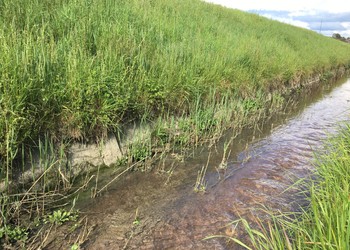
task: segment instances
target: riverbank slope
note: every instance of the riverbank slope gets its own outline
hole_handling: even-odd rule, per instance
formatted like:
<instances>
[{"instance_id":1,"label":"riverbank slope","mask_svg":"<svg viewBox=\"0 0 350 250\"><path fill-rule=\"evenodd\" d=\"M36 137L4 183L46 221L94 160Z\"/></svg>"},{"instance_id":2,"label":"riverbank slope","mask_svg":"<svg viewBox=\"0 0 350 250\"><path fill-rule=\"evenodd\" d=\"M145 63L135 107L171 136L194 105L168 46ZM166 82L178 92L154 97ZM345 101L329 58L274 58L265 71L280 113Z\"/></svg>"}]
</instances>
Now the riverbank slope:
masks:
<instances>
[{"instance_id":1,"label":"riverbank slope","mask_svg":"<svg viewBox=\"0 0 350 250\"><path fill-rule=\"evenodd\" d=\"M248 114L253 117L256 110L264 108L272 102L278 103L283 102L284 94L302 82L314 76L328 78L332 70L341 66L348 67L350 51L349 45L307 30L280 23L258 16L197 1L121 1L117 3L113 1L94 2L81 0L73 2L57 1L43 1L27 4L20 1L3 1L0 7L1 21L0 70L1 74L0 127L3 132L0 136L0 154L3 164L11 162L16 156L21 145L34 145L40 136L46 135L59 141L102 139L108 131L117 133L130 121L154 121L158 116L169 120L172 116L189 118L179 124L176 133L163 128L156 136L157 141L167 141L181 132L195 134L191 137L200 137L223 123L241 123L242 117ZM230 119L224 119L216 106L233 102L232 110L239 110L238 114L226 114ZM194 139L181 137L171 139L178 143L187 142ZM2 166L2 173L6 172Z\"/></svg>"},{"instance_id":2,"label":"riverbank slope","mask_svg":"<svg viewBox=\"0 0 350 250\"><path fill-rule=\"evenodd\" d=\"M70 165L60 159L66 156L65 146L56 148L50 145L65 145L74 142L100 142L111 132L119 139L125 136L124 131L134 123L150 124L147 136L126 146L128 152L124 162L142 161L151 156L158 150L197 144L207 138L218 138L226 128L232 127L238 131L245 126L251 125L283 107L291 94L302 91L305 86L320 84L324 81L341 76L350 66L350 46L346 44L311 31L273 21L256 15L228 9L199 1L174 0L134 1L89 1L85 0L69 1L35 1L30 3L17 0L0 2L0 132L0 177L5 183L4 190L14 192L9 186L12 176L32 160L31 150L39 149L39 165L44 170L39 176L40 181L32 177L36 191L48 191L53 186L58 189L70 187ZM8 224L19 224L12 216L13 206L20 204L30 196L39 194L24 191L24 198L17 194L13 203L4 191L6 198L0 200L5 212L0 222L1 228L6 228ZM46 185L49 178L57 180L57 184ZM48 157L48 152L56 152L60 157Z\"/></svg>"}]
</instances>

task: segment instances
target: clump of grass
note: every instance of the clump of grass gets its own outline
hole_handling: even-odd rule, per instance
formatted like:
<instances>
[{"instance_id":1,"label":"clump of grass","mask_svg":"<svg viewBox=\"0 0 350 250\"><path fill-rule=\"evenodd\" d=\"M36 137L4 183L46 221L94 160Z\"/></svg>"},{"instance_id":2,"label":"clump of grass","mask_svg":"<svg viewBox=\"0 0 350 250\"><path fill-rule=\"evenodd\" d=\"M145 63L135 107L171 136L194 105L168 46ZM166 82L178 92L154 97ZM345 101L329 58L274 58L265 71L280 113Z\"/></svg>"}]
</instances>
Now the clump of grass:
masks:
<instances>
[{"instance_id":1,"label":"clump of grass","mask_svg":"<svg viewBox=\"0 0 350 250\"><path fill-rule=\"evenodd\" d=\"M6 225L0 228L0 241L2 238L6 238L7 241L12 242L21 242L21 245L24 245L26 240L28 239L28 233L27 229L19 226L8 226Z\"/></svg>"},{"instance_id":2,"label":"clump of grass","mask_svg":"<svg viewBox=\"0 0 350 250\"><path fill-rule=\"evenodd\" d=\"M194 186L194 191L196 192L205 193L207 188L207 183L205 177L209 164L210 157L210 153L209 152L207 163L206 165L202 166L200 170L198 170L198 172L196 182Z\"/></svg>"},{"instance_id":3,"label":"clump of grass","mask_svg":"<svg viewBox=\"0 0 350 250\"><path fill-rule=\"evenodd\" d=\"M217 170L226 170L227 168L228 160L230 156L231 152L231 148L227 154L228 149L232 146L231 144L235 137L233 135L227 143L225 140L224 145L223 156L220 164L218 165Z\"/></svg>"},{"instance_id":4,"label":"clump of grass","mask_svg":"<svg viewBox=\"0 0 350 250\"><path fill-rule=\"evenodd\" d=\"M207 184L205 178L206 173L207 169L207 165L203 165L199 171L198 172L196 182L194 186L194 191L198 193L198 192L205 193L207 188Z\"/></svg>"},{"instance_id":5,"label":"clump of grass","mask_svg":"<svg viewBox=\"0 0 350 250\"><path fill-rule=\"evenodd\" d=\"M44 219L44 223L49 223L57 225L60 225L66 222L71 221L76 221L76 220L78 216L78 212L76 211L67 211L63 209L59 209L54 211L50 214Z\"/></svg>"},{"instance_id":6,"label":"clump of grass","mask_svg":"<svg viewBox=\"0 0 350 250\"><path fill-rule=\"evenodd\" d=\"M254 226L244 219L240 219L237 223L241 223L244 231L248 234L247 241L244 243L241 239L225 237L247 249L338 249L350 249L350 195L350 126L348 125L341 131L340 135L332 139L329 145L326 146L327 154L319 155L316 167L315 178L306 181L303 185L307 186L309 191L309 206L305 208L301 208L301 212L297 213L274 215L270 215L270 221L264 221L257 219L256 224L259 226ZM207 237L209 239L217 236Z\"/></svg>"}]
</instances>

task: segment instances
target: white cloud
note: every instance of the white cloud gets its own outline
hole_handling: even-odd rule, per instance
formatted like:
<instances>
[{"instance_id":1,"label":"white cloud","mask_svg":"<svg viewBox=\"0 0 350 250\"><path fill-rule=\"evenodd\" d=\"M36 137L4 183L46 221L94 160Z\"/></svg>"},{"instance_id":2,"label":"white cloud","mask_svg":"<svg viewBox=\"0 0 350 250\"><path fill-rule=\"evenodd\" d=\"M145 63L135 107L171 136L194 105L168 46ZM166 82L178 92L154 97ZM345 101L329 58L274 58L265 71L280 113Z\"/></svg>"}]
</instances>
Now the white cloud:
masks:
<instances>
[{"instance_id":1,"label":"white cloud","mask_svg":"<svg viewBox=\"0 0 350 250\"><path fill-rule=\"evenodd\" d=\"M297 10L299 11L293 11L288 14L288 16L292 17L307 16L312 16L317 14L318 13L314 10L301 10L303 11Z\"/></svg>"},{"instance_id":2,"label":"white cloud","mask_svg":"<svg viewBox=\"0 0 350 250\"><path fill-rule=\"evenodd\" d=\"M341 25L345 28L350 30L350 21L348 22L342 22Z\"/></svg>"},{"instance_id":3,"label":"white cloud","mask_svg":"<svg viewBox=\"0 0 350 250\"><path fill-rule=\"evenodd\" d=\"M267 17L267 18L275 20L289 24L300 27L310 29L309 26L310 25L306 22L301 21L292 19L292 18L275 17L269 14L264 14L261 16Z\"/></svg>"},{"instance_id":4,"label":"white cloud","mask_svg":"<svg viewBox=\"0 0 350 250\"><path fill-rule=\"evenodd\" d=\"M350 37L350 22L344 22L340 23L342 24L342 26L347 30L345 31L340 32L341 35L345 37Z\"/></svg>"},{"instance_id":5,"label":"white cloud","mask_svg":"<svg viewBox=\"0 0 350 250\"><path fill-rule=\"evenodd\" d=\"M276 10L297 11L314 10L321 11L325 11L329 12L334 13L344 12L346 8L350 11L350 8L344 6L344 0L322 0L324 1L316 0L247 0L243 1L227 0L205 0L206 2L210 2L222 5L227 7L240 9L243 10L250 10L254 9L259 10Z\"/></svg>"},{"instance_id":6,"label":"white cloud","mask_svg":"<svg viewBox=\"0 0 350 250\"><path fill-rule=\"evenodd\" d=\"M222 5L230 8L234 8L246 11L252 11L263 16L286 23L305 28L312 29L317 32L322 31L322 34L330 36L334 33L338 33L346 37L350 37L350 7L346 4L344 4L344 0L263 0L247 0L243 1L233 0L204 0L204 1ZM322 29L322 23L327 23L333 22L333 29L328 25L328 30ZM335 28L337 24L339 28Z\"/></svg>"}]
</instances>

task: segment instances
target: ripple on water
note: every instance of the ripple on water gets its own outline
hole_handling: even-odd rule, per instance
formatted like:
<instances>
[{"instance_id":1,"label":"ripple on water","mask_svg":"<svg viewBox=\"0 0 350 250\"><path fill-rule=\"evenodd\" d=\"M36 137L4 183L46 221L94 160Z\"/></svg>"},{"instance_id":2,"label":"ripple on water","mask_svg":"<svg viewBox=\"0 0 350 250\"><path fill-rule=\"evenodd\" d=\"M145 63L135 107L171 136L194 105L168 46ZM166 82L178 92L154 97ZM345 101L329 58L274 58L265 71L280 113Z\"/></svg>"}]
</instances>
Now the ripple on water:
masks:
<instances>
[{"instance_id":1,"label":"ripple on water","mask_svg":"<svg viewBox=\"0 0 350 250\"><path fill-rule=\"evenodd\" d=\"M297 194L293 188L286 189L297 179L307 176L313 168L313 150L322 148L324 138L336 130L339 122L348 120L349 110L350 80L336 87L329 93L324 92L314 97L315 102L311 102L312 92L301 104L300 109L295 111L293 116L287 119L283 117L279 123L275 121L274 129L259 136L261 139L253 143L243 152L237 152L234 147L243 148L245 142L242 138L233 144L231 156L238 156L229 163L226 175L219 175L213 166L205 178L216 184L208 186L206 194L197 194L192 191L196 176L195 164L199 167L206 162L208 156L203 154L196 159L189 159L185 167L177 168L167 186L163 183L168 179L158 174L148 173L132 177L126 182L122 184L115 184L108 193L98 198L98 202L92 202L80 209L88 214L90 222L97 225L91 233L85 249L123 249L124 245L131 249L227 249L234 247L219 239L207 241L201 240L206 236L218 234L237 237L244 237L243 231L235 228L229 223L242 216L254 223L254 216L265 216L261 209L262 205L274 210L288 211L297 209L299 204L305 202L301 196ZM223 152L213 152L210 163L214 166L221 162ZM140 222L139 226L132 225L135 218L137 212Z\"/></svg>"}]
</instances>

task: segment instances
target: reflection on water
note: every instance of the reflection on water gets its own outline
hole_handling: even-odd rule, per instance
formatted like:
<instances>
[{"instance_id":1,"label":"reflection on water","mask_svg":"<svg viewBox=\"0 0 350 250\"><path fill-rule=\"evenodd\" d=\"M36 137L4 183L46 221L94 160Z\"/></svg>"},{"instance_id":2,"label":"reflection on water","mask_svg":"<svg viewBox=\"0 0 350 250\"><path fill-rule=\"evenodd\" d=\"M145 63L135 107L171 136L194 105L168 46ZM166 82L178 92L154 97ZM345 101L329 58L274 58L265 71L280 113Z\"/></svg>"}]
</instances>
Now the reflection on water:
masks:
<instances>
[{"instance_id":1,"label":"reflection on water","mask_svg":"<svg viewBox=\"0 0 350 250\"><path fill-rule=\"evenodd\" d=\"M227 224L241 216L249 220L254 215L261 215L259 208L263 205L275 210L288 211L295 210L302 201L291 189L284 192L296 179L307 176L312 168L313 150L321 148L323 139L329 134L335 132L340 121L349 120L350 88L350 80L338 83L333 89L325 88L312 92L298 102L298 106L290 109L288 115L281 114L273 118L259 131L252 135L251 131L247 131L235 139L232 145L228 168L225 173L218 173L214 168L221 162L223 142L212 152L210 160L210 170L207 174L207 192L203 194L194 193L193 188L199 168L207 162L208 156L206 152L183 163L176 163L178 167L168 182L168 176L157 173L133 173L109 188L108 192L90 202L82 203L80 209L87 214L91 224L96 225L84 247L88 249L123 249L126 245L127 249L228 249L233 248L222 240L202 241L204 237L217 234L240 237L240 232ZM165 168L169 169L173 162L165 162ZM139 225L133 225L137 213ZM251 142L253 136L258 139Z\"/></svg>"}]
</instances>

